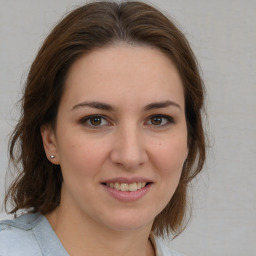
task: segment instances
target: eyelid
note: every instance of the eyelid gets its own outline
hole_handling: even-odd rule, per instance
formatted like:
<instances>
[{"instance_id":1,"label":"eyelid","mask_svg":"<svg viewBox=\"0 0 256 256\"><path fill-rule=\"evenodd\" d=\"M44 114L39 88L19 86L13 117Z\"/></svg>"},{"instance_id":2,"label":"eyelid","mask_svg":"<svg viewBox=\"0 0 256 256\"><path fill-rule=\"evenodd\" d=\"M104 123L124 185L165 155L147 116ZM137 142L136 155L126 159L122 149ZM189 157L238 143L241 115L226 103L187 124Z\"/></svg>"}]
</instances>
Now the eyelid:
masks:
<instances>
[{"instance_id":1,"label":"eyelid","mask_svg":"<svg viewBox=\"0 0 256 256\"><path fill-rule=\"evenodd\" d=\"M86 126L93 129L97 129L108 126L111 126L111 122L107 116L100 114L91 114L80 119L79 123L80 123L84 126ZM155 128L161 128L172 124L175 123L174 119L172 116L164 114L152 114L146 119L145 124L148 125L149 125ZM155 125L153 124L148 124L148 123L152 118L156 118L154 117L158 117L166 120L167 122L164 124ZM98 117L104 120L107 124L94 125L87 123L90 119L96 118Z\"/></svg>"},{"instance_id":2,"label":"eyelid","mask_svg":"<svg viewBox=\"0 0 256 256\"><path fill-rule=\"evenodd\" d=\"M163 114L154 114L150 116L147 119L146 123L151 120L151 119L155 117L159 117L167 120L167 123L162 125L158 125L150 124L152 126L156 128L161 128L169 125L175 123L174 118L171 116Z\"/></svg>"},{"instance_id":3,"label":"eyelid","mask_svg":"<svg viewBox=\"0 0 256 256\"><path fill-rule=\"evenodd\" d=\"M111 123L107 117L103 115L99 114L93 114L86 116L82 118L79 122L83 125L94 129L101 128L106 126L110 126L111 124ZM104 120L109 124L105 125L102 125L96 126L88 124L86 124L86 122L93 118L97 118L98 117Z\"/></svg>"}]
</instances>

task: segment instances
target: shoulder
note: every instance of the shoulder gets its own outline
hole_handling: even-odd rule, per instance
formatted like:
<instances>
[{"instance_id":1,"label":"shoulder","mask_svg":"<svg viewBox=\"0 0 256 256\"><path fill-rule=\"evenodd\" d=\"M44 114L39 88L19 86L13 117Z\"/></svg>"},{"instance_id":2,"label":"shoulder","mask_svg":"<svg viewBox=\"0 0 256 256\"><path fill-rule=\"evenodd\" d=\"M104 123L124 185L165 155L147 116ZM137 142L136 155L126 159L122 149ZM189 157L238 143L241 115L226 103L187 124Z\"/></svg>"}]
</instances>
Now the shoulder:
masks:
<instances>
[{"instance_id":1,"label":"shoulder","mask_svg":"<svg viewBox=\"0 0 256 256\"><path fill-rule=\"evenodd\" d=\"M22 216L12 220L8 220L0 221L0 256L11 255L20 256L27 255L25 256L33 255L37 256L42 255L41 251L34 234L33 229L41 219L43 215L37 214L26 214Z\"/></svg>"},{"instance_id":2,"label":"shoulder","mask_svg":"<svg viewBox=\"0 0 256 256\"><path fill-rule=\"evenodd\" d=\"M168 246L166 242L165 242L160 238L156 236L151 233L150 238L154 246L156 251L156 255L159 256L186 256L182 254L175 251Z\"/></svg>"}]
</instances>

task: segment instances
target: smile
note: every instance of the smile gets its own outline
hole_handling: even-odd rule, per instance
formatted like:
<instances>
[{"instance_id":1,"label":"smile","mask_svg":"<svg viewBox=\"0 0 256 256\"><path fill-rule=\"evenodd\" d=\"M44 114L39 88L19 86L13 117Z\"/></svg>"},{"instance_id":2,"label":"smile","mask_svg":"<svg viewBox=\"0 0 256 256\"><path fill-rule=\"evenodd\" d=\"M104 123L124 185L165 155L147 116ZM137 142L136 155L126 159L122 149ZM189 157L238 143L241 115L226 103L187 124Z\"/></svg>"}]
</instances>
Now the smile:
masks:
<instances>
[{"instance_id":1,"label":"smile","mask_svg":"<svg viewBox=\"0 0 256 256\"><path fill-rule=\"evenodd\" d=\"M107 193L109 195L113 198L119 200L117 201L126 202L132 202L138 200L146 195L151 190L154 183L153 181L146 178L140 177L127 178L123 177L117 177L112 179L106 180L103 182L101 182L101 184L104 189Z\"/></svg>"},{"instance_id":2,"label":"smile","mask_svg":"<svg viewBox=\"0 0 256 256\"><path fill-rule=\"evenodd\" d=\"M106 187L107 186L116 190L120 191L129 192L127 191L131 192L134 192L141 189L145 187L147 183L145 182L135 182L130 184L126 183L115 182L113 183L106 183Z\"/></svg>"}]
</instances>

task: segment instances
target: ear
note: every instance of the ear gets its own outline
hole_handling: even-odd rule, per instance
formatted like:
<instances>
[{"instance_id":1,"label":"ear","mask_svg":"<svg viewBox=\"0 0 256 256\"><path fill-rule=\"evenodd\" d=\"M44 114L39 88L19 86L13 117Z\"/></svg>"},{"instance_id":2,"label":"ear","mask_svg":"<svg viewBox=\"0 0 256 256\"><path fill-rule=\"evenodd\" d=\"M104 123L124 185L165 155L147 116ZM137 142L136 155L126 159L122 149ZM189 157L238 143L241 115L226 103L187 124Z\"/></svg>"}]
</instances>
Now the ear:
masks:
<instances>
[{"instance_id":1,"label":"ear","mask_svg":"<svg viewBox=\"0 0 256 256\"><path fill-rule=\"evenodd\" d=\"M58 154L56 137L54 132L50 124L46 124L48 125L44 125L40 128L43 144L46 156L51 163L58 165L59 163L59 158ZM51 158L51 156L54 156L54 158Z\"/></svg>"}]
</instances>

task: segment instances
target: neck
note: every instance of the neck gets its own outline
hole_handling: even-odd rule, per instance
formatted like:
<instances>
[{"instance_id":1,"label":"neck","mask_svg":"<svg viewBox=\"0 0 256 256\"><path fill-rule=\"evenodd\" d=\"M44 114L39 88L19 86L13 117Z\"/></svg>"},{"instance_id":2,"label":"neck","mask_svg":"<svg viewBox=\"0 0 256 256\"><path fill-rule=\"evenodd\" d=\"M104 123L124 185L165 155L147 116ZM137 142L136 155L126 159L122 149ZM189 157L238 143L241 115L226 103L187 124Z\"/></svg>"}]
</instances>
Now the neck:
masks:
<instances>
[{"instance_id":1,"label":"neck","mask_svg":"<svg viewBox=\"0 0 256 256\"><path fill-rule=\"evenodd\" d=\"M60 207L53 212L47 215L45 215L66 250L70 256L76 255L77 256L83 255L120 256L118 255L129 256L139 255L144 256L151 256L155 255L153 247L149 239L149 235L152 225L138 229L132 230L114 230L110 228L102 226L95 222L94 220L86 218L83 215L71 214Z\"/></svg>"}]
</instances>

